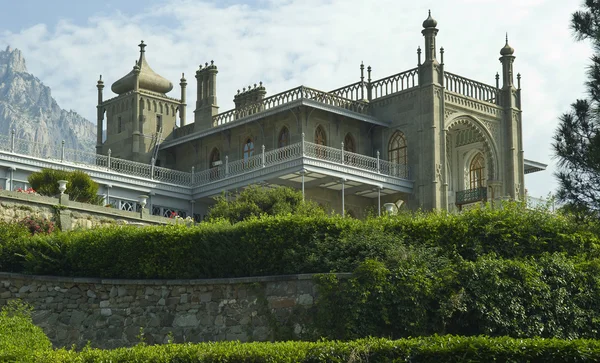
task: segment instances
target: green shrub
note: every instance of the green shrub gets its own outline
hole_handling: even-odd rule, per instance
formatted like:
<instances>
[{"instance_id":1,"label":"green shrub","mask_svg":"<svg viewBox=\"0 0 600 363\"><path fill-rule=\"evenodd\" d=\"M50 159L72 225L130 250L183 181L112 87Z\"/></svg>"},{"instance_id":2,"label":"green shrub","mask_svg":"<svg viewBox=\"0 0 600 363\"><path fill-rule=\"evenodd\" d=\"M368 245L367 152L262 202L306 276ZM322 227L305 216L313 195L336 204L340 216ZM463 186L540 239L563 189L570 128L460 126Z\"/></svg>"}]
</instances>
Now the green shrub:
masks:
<instances>
[{"instance_id":1,"label":"green shrub","mask_svg":"<svg viewBox=\"0 0 600 363\"><path fill-rule=\"evenodd\" d=\"M530 339L523 339L476 337L463 337L447 335L397 340L371 338L353 341L340 341L257 343L226 342L191 344L172 344L149 346L140 346L110 350L86 349L80 352L60 350L38 355L36 359L40 362L145 362L214 363L218 362L237 363L265 363L269 362L286 363L374 362L381 363L410 362L433 363L458 362L551 362L555 363L570 362L591 362L600 360L600 342L596 340L566 340L534 338Z\"/></svg>"},{"instance_id":2,"label":"green shrub","mask_svg":"<svg viewBox=\"0 0 600 363\"><path fill-rule=\"evenodd\" d=\"M10 223L0 222L0 271L11 272L23 272L24 268L22 254L23 256L26 246L30 243L29 238L31 234L27 227L18 223Z\"/></svg>"},{"instance_id":3,"label":"green shrub","mask_svg":"<svg viewBox=\"0 0 600 363\"><path fill-rule=\"evenodd\" d=\"M231 201L224 195L217 197L216 202L209 210L209 220L224 219L234 223L245 220L252 217L258 217L262 215L268 215L272 216L293 214L307 216L324 216L326 212L314 202L310 201L303 201L302 192L288 187L271 187L267 188L258 186L251 186L244 189L238 194L231 197Z\"/></svg>"},{"instance_id":4,"label":"green shrub","mask_svg":"<svg viewBox=\"0 0 600 363\"><path fill-rule=\"evenodd\" d=\"M0 310L0 361L5 362L34 362L36 353L49 354L52 347L50 341L40 328L34 325L31 318L32 307L17 300L12 300Z\"/></svg>"},{"instance_id":5,"label":"green shrub","mask_svg":"<svg viewBox=\"0 0 600 363\"><path fill-rule=\"evenodd\" d=\"M29 175L28 181L32 188L42 195L47 196L55 196L59 194L58 184L58 180L68 180L65 193L69 194L71 200L85 203L100 204L102 200L98 193L99 188L97 183L93 181L89 175L82 171L73 171L69 172L65 171L49 169L43 169L39 172L35 172Z\"/></svg>"}]
</instances>

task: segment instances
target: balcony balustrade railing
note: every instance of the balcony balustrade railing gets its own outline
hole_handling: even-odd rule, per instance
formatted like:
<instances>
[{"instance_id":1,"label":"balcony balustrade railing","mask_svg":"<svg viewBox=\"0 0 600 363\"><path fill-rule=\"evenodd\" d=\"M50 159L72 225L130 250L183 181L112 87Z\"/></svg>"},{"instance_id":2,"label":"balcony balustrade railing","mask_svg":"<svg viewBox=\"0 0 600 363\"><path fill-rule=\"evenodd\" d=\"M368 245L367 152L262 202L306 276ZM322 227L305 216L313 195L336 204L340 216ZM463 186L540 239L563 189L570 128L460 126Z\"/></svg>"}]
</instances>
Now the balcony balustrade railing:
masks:
<instances>
[{"instance_id":1,"label":"balcony balustrade railing","mask_svg":"<svg viewBox=\"0 0 600 363\"><path fill-rule=\"evenodd\" d=\"M478 187L476 188L468 189L461 191L457 191L455 197L455 204L460 205L482 201L487 201L487 187Z\"/></svg>"},{"instance_id":2,"label":"balcony balustrade railing","mask_svg":"<svg viewBox=\"0 0 600 363\"><path fill-rule=\"evenodd\" d=\"M258 102L224 112L213 116L213 126L219 126L256 113L265 111L294 101L303 99L316 101L324 104L338 107L361 114L369 114L370 105L368 103L342 97L338 95L321 91L304 86L300 86L266 98Z\"/></svg>"},{"instance_id":3,"label":"balcony balustrade railing","mask_svg":"<svg viewBox=\"0 0 600 363\"><path fill-rule=\"evenodd\" d=\"M444 86L448 91L456 93L482 101L498 105L501 105L501 90L498 88L462 77L448 72L444 72Z\"/></svg>"},{"instance_id":4,"label":"balcony balustrade railing","mask_svg":"<svg viewBox=\"0 0 600 363\"><path fill-rule=\"evenodd\" d=\"M411 88L415 87L419 85L418 80L418 68L415 68L372 82L368 85L370 94L368 99L374 99L385 96Z\"/></svg>"},{"instance_id":5,"label":"balcony balustrade railing","mask_svg":"<svg viewBox=\"0 0 600 363\"><path fill-rule=\"evenodd\" d=\"M342 148L335 148L304 141L269 151L265 151L264 146L260 152L242 160L229 162L227 157L218 165L213 168L199 172L186 172L155 166L151 163L143 163L111 157L110 150L108 155L103 155L65 148L63 143L57 146L37 143L15 138L14 134L10 137L0 135L0 150L33 157L53 160L59 162L85 166L89 169L109 170L119 173L185 186L197 187L208 183L251 172L255 170L288 162L303 157L324 161L329 163L351 167L361 171L365 171L397 178L409 179L408 166L393 163L379 159L379 152L375 158L343 150Z\"/></svg>"}]
</instances>

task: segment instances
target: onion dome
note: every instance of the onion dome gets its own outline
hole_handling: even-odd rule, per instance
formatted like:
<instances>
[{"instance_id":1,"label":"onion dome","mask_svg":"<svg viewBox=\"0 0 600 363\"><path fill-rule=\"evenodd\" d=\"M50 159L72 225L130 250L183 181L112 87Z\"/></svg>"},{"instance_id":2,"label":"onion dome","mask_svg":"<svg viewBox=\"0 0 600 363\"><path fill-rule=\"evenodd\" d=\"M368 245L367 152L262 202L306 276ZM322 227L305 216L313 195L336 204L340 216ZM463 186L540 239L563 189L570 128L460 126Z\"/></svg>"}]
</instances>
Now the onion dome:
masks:
<instances>
[{"instance_id":1,"label":"onion dome","mask_svg":"<svg viewBox=\"0 0 600 363\"><path fill-rule=\"evenodd\" d=\"M115 94L122 94L135 89L136 73L139 73L139 88L142 89L158 93L165 94L173 89L173 84L168 80L159 75L150 68L145 58L145 49L146 45L143 41L139 44L140 50L140 58L132 71L112 84L111 89Z\"/></svg>"},{"instance_id":2,"label":"onion dome","mask_svg":"<svg viewBox=\"0 0 600 363\"><path fill-rule=\"evenodd\" d=\"M437 25L437 21L431 17L431 12L429 9L429 14L427 19L422 23L423 28L435 28Z\"/></svg>"},{"instance_id":3,"label":"onion dome","mask_svg":"<svg viewBox=\"0 0 600 363\"><path fill-rule=\"evenodd\" d=\"M500 51L501 56L510 56L514 54L514 48L511 47L508 43L508 38L506 35L506 41L505 45Z\"/></svg>"}]
</instances>

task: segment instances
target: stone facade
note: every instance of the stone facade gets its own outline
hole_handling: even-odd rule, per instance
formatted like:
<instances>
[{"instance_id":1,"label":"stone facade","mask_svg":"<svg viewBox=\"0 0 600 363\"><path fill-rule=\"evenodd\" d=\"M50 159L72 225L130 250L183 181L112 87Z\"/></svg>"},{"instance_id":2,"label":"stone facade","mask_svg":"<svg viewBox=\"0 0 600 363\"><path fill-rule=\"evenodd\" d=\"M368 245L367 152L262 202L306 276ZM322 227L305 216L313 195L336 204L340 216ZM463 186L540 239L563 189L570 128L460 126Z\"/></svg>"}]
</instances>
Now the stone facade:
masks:
<instances>
[{"instance_id":1,"label":"stone facade","mask_svg":"<svg viewBox=\"0 0 600 363\"><path fill-rule=\"evenodd\" d=\"M381 203L391 203L411 209L456 210L466 204L500 198L522 199L525 195L524 173L543 170L543 164L525 161L522 139L521 77L513 71L514 49L506 43L500 52L501 74L497 74L495 85L488 85L448 72L444 63L444 49L436 47L437 23L430 15L423 23L424 48L418 50L416 68L375 80L371 79L372 69L361 64L360 81L328 92L302 86L267 97L264 84L245 87L234 98L235 108L218 114L217 93L217 66L212 62L196 70L197 90L194 122L185 125L186 79L181 79L181 100L170 99L153 84L145 85L143 67L124 77L138 80L107 102L102 99L103 82L98 83L98 127L100 131L106 114L108 129L114 128L114 118L122 119L116 104L123 103L134 121L123 127L121 137L109 132L106 142L99 139L97 150L102 154L112 147L112 152L138 160L150 160L153 155L162 166L182 171L194 170L205 175L192 197L200 214L204 214L213 194L239 189L255 183L292 186L303 191L305 196L341 214L364 216L369 209L381 209ZM290 167L272 168L254 177L228 177L231 164L237 176L240 169L251 169L260 162L256 157L266 152L282 151L277 157ZM174 107L164 109L163 118L171 120L172 128L159 133L154 120L158 114L146 119L143 108L149 96ZM315 145L313 154L302 152L302 157L311 158L292 165L292 159L283 161L293 145L305 141ZM350 165L351 169L319 163L319 159ZM392 166L382 172L379 163L388 161ZM146 65L143 43L139 63ZM181 120L177 126L174 111L178 111ZM385 180L378 178L383 174L392 177ZM406 167L407 173L394 172Z\"/></svg>"},{"instance_id":2,"label":"stone facade","mask_svg":"<svg viewBox=\"0 0 600 363\"><path fill-rule=\"evenodd\" d=\"M66 195L60 198L48 197L18 192L0 190L0 221L11 223L20 221L27 217L35 217L49 220L59 225L61 230L84 229L89 229L105 225L119 224L149 225L175 223L174 220L157 216L149 215L147 209L143 212L131 212L95 205L70 201Z\"/></svg>"},{"instance_id":3,"label":"stone facade","mask_svg":"<svg viewBox=\"0 0 600 363\"><path fill-rule=\"evenodd\" d=\"M317 291L312 275L201 280L111 280L33 276L5 273L0 273L0 307L12 299L20 299L34 306L33 320L35 324L41 327L56 347L69 347L74 343L81 349L89 340L94 347L111 348L134 345L140 342L140 331L146 343L153 344L165 343L171 338L176 342L219 341L223 340L264 341L299 338L309 336L313 307Z\"/></svg>"}]
</instances>

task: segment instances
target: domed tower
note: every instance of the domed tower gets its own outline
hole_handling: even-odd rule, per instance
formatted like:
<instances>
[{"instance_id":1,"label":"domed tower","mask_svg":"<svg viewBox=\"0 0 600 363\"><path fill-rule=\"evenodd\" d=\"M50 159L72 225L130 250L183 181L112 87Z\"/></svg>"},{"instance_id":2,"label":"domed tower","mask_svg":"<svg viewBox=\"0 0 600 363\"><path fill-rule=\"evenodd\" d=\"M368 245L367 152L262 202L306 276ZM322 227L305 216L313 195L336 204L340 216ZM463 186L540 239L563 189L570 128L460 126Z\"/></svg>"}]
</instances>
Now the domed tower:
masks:
<instances>
[{"instance_id":1,"label":"domed tower","mask_svg":"<svg viewBox=\"0 0 600 363\"><path fill-rule=\"evenodd\" d=\"M172 98L165 95L173 89L172 83L152 70L145 58L145 49L146 45L143 41L139 44L140 50L140 57L130 72L112 84L111 89L117 96L106 101L102 101L102 91L104 84L99 80L98 85L98 134L102 135L104 114L106 114L106 136L104 141L98 136L97 152L106 155L110 148L112 157L126 159L145 163L149 163L156 159L158 155L157 151L161 141L170 136L177 124L177 112L182 116L182 124L185 123L183 110L185 106L185 85L182 83L182 100Z\"/></svg>"}]
</instances>

